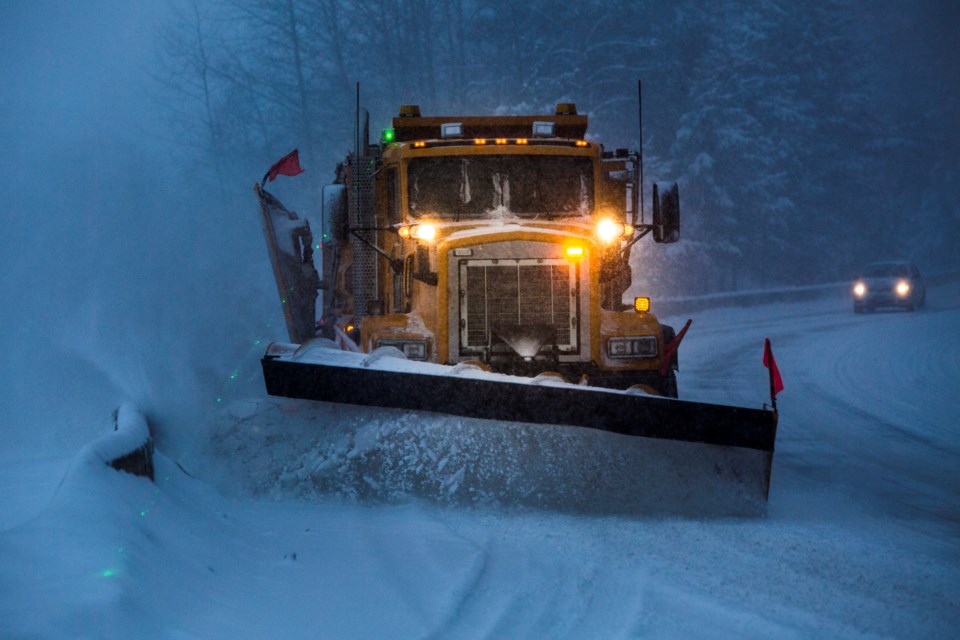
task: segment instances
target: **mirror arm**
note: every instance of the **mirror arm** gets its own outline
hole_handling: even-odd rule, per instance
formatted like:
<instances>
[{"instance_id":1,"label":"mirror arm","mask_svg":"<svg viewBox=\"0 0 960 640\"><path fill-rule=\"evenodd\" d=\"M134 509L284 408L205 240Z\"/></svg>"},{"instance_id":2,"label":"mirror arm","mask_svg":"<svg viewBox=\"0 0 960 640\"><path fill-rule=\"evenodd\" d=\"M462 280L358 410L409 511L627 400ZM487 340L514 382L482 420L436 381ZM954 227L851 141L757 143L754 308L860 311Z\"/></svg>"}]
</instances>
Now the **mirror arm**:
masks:
<instances>
[{"instance_id":1,"label":"mirror arm","mask_svg":"<svg viewBox=\"0 0 960 640\"><path fill-rule=\"evenodd\" d=\"M395 273L403 273L403 263L400 259L392 258L384 251L374 243L361 236L356 229L351 229L349 233L374 250L375 252L386 260L388 264Z\"/></svg>"},{"instance_id":2,"label":"mirror arm","mask_svg":"<svg viewBox=\"0 0 960 640\"><path fill-rule=\"evenodd\" d=\"M636 227L636 232L632 238L628 242L621 252L621 260L628 261L632 246L652 231L652 225L643 224Z\"/></svg>"}]
</instances>

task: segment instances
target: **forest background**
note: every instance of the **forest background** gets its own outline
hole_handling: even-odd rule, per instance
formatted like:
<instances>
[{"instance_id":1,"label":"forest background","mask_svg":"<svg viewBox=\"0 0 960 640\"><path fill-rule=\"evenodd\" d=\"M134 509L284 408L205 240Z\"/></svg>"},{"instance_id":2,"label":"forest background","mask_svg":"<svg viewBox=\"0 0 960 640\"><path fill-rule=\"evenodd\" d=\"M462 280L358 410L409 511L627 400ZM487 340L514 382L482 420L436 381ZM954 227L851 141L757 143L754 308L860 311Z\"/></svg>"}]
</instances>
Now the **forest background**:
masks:
<instances>
[{"instance_id":1,"label":"forest background","mask_svg":"<svg viewBox=\"0 0 960 640\"><path fill-rule=\"evenodd\" d=\"M638 279L657 296L843 280L852 276L865 261L907 257L932 270L956 267L960 228L960 48L955 39L960 6L951 2L882 3L851 0L726 2L586 0L569 4L534 0L513 5L489 0L403 0L357 1L226 0L176 3L163 28L155 77L167 91L166 116L187 161L203 167L223 194L243 193L271 162L296 146L310 177L302 209L315 209L323 183L332 181L334 166L353 147L356 82L376 137L402 104L419 104L425 115L552 113L556 102L571 101L591 117L591 136L609 147L639 147L637 79L643 79L643 127L647 200L653 180L680 181L684 240L664 250L642 242L635 256Z\"/></svg>"}]
</instances>

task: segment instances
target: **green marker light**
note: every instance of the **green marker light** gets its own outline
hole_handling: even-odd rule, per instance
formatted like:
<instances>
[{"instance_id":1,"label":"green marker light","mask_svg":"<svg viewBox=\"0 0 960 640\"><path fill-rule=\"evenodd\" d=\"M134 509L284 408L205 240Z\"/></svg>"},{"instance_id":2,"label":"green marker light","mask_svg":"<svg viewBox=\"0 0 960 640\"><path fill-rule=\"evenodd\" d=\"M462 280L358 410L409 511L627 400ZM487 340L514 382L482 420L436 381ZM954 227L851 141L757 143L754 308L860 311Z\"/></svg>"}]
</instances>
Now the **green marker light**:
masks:
<instances>
[{"instance_id":1,"label":"green marker light","mask_svg":"<svg viewBox=\"0 0 960 640\"><path fill-rule=\"evenodd\" d=\"M395 139L395 131L392 129L383 129L382 132L382 142L387 144L392 143Z\"/></svg>"}]
</instances>

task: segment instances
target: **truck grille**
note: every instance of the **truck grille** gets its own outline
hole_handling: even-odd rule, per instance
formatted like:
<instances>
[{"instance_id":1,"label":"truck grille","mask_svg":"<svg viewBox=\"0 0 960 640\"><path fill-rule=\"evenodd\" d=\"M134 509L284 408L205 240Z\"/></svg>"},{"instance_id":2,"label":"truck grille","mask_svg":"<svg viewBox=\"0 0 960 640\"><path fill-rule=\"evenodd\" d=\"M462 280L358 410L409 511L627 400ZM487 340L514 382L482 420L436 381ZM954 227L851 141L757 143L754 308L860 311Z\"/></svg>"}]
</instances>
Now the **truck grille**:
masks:
<instances>
[{"instance_id":1,"label":"truck grille","mask_svg":"<svg viewBox=\"0 0 960 640\"><path fill-rule=\"evenodd\" d=\"M554 328L557 346L568 351L577 347L576 329L576 267L565 260L501 260L462 261L460 267L461 311L461 348L472 350L488 346L490 327L509 325L545 325Z\"/></svg>"}]
</instances>

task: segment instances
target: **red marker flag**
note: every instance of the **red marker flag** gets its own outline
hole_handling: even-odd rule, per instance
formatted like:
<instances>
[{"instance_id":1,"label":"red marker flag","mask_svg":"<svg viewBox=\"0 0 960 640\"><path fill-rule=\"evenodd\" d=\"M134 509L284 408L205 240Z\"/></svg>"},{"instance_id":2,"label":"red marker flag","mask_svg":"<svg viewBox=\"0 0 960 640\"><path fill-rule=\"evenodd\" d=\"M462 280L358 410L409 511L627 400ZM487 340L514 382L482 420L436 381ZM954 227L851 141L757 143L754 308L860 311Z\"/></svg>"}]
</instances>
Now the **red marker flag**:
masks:
<instances>
[{"instance_id":1,"label":"red marker flag","mask_svg":"<svg viewBox=\"0 0 960 640\"><path fill-rule=\"evenodd\" d=\"M263 183L272 182L278 175L295 176L303 172L299 162L298 149L294 149L293 151L286 155L273 165L270 168L264 178Z\"/></svg>"},{"instance_id":2,"label":"red marker flag","mask_svg":"<svg viewBox=\"0 0 960 640\"><path fill-rule=\"evenodd\" d=\"M765 343L762 363L769 371L771 399L775 408L775 400L776 394L783 390L784 387L781 376L774 358L769 338L765 338Z\"/></svg>"},{"instance_id":3,"label":"red marker flag","mask_svg":"<svg viewBox=\"0 0 960 640\"><path fill-rule=\"evenodd\" d=\"M673 355L677 350L692 322L692 319L688 319L681 331L675 335L673 339L664 346L662 358L658 373L662 376L666 376L672 364Z\"/></svg>"}]
</instances>

